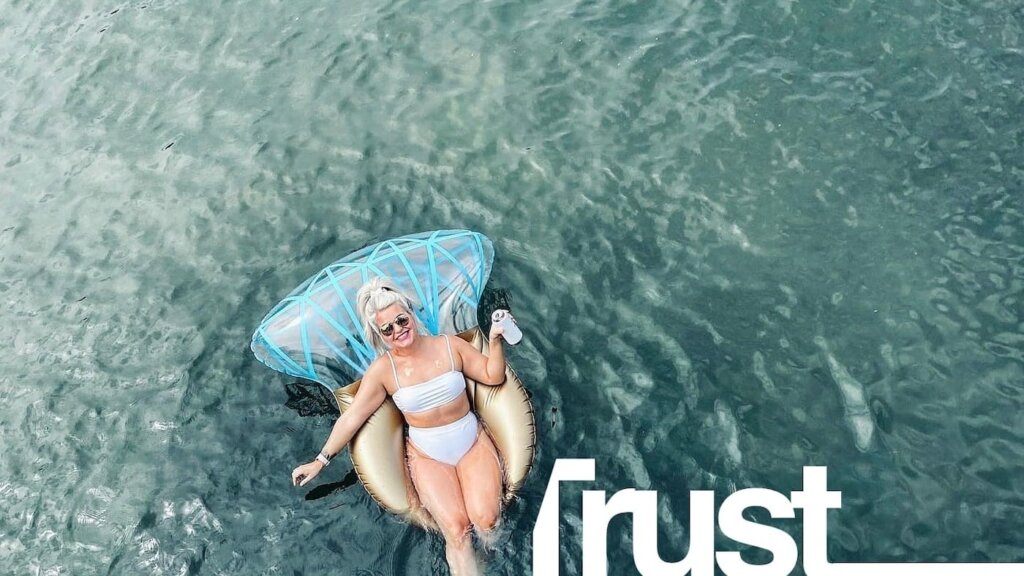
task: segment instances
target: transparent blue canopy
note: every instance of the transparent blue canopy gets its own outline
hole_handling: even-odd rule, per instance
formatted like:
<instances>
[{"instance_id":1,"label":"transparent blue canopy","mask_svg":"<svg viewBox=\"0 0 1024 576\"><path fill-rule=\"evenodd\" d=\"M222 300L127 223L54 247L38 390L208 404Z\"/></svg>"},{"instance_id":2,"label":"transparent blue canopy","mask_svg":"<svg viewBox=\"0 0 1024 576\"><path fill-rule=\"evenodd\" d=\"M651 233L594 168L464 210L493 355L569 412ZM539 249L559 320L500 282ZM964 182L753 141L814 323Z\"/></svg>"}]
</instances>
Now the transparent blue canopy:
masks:
<instances>
[{"instance_id":1,"label":"transparent blue canopy","mask_svg":"<svg viewBox=\"0 0 1024 576\"><path fill-rule=\"evenodd\" d=\"M431 334L460 332L477 325L477 308L491 270L494 252L492 242L480 233L464 230L445 230L405 236L366 247L331 264L300 285L270 311L253 334L251 347L257 359L273 369L292 376L318 381L333 390L361 376L377 354L363 336L355 303L357 290L372 277L388 276L421 306L413 312Z\"/></svg>"}]
</instances>

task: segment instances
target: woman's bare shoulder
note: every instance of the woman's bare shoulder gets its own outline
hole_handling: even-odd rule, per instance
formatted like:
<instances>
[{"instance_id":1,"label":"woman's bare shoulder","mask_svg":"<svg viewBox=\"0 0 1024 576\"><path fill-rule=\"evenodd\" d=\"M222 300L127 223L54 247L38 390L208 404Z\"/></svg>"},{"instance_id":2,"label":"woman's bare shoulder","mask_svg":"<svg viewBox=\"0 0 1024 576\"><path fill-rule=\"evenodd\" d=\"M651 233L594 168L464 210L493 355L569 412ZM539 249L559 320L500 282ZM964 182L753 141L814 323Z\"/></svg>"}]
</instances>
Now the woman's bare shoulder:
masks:
<instances>
[{"instance_id":1,"label":"woman's bare shoulder","mask_svg":"<svg viewBox=\"0 0 1024 576\"><path fill-rule=\"evenodd\" d=\"M363 374L362 382L374 382L382 384L389 378L389 362L386 354L382 354L372 361L370 365Z\"/></svg>"},{"instance_id":2,"label":"woman's bare shoulder","mask_svg":"<svg viewBox=\"0 0 1024 576\"><path fill-rule=\"evenodd\" d=\"M470 342L468 342L458 335L453 334L448 337L453 350L479 352Z\"/></svg>"}]
</instances>

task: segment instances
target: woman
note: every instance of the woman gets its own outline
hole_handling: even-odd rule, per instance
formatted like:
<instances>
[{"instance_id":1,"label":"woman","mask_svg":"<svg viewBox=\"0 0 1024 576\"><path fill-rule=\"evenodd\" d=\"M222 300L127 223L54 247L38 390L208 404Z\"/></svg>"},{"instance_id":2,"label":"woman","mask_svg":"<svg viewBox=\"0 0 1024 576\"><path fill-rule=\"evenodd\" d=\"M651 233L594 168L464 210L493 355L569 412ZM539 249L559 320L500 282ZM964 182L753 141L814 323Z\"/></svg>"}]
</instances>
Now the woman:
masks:
<instances>
[{"instance_id":1,"label":"woman","mask_svg":"<svg viewBox=\"0 0 1024 576\"><path fill-rule=\"evenodd\" d=\"M500 326L492 326L490 333L490 356L485 356L461 338L425 335L413 311L413 301L387 278L374 278L361 287L357 295L357 304L366 339L378 351L378 357L366 371L352 405L337 421L320 454L313 461L295 468L292 474L293 484L304 486L346 445L367 419L390 395L408 423L407 451L410 474L420 502L439 525L446 542L446 558L454 576L478 574L470 531L472 526L484 537L493 529L498 519L502 487L501 465L494 444L480 425L471 409L465 386L465 376L486 385L501 385L506 377Z\"/></svg>"}]
</instances>

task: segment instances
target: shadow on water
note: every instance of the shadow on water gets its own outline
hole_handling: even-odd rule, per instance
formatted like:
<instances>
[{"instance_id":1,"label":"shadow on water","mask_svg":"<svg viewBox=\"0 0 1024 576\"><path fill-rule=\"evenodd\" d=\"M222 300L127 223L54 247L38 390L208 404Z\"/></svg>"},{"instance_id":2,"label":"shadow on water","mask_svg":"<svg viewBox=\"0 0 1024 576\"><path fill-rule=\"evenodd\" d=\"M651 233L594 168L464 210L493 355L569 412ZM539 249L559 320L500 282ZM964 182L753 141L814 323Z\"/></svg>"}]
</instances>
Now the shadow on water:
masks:
<instances>
[{"instance_id":1,"label":"shadow on water","mask_svg":"<svg viewBox=\"0 0 1024 576\"><path fill-rule=\"evenodd\" d=\"M485 288L477 309L477 318L479 326L485 333L489 333L491 322L491 315L495 310L502 309L512 311L510 292L507 289L486 287Z\"/></svg>"},{"instance_id":2,"label":"shadow on water","mask_svg":"<svg viewBox=\"0 0 1024 576\"><path fill-rule=\"evenodd\" d=\"M285 403L286 407L298 413L301 417L324 416L338 415L338 409L333 395L324 386L312 381L299 381L285 385L285 392L288 398Z\"/></svg>"},{"instance_id":3,"label":"shadow on water","mask_svg":"<svg viewBox=\"0 0 1024 576\"><path fill-rule=\"evenodd\" d=\"M341 481L337 482L320 485L310 490L304 497L306 501L313 501L321 499L330 495L336 492L344 490L358 483L358 476L353 468ZM333 508L343 505L339 504L331 507Z\"/></svg>"}]
</instances>

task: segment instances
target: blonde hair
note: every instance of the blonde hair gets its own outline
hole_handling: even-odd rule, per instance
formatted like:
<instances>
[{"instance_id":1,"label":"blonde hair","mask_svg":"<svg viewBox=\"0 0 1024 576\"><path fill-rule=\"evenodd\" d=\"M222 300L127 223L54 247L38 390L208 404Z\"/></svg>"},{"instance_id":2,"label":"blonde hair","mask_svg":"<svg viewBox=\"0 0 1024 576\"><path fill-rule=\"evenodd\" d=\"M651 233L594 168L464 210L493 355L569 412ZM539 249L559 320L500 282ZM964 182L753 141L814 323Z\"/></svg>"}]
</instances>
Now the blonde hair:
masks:
<instances>
[{"instance_id":1,"label":"blonde hair","mask_svg":"<svg viewBox=\"0 0 1024 576\"><path fill-rule=\"evenodd\" d=\"M381 311L393 305L397 304L412 317L418 333L422 333L422 324L412 311L418 306L415 300L399 290L398 286L388 277L374 277L365 283L358 291L356 296L357 310L363 325L363 330L366 341L371 345L378 354L385 354L389 349L379 331L376 321L376 314Z\"/></svg>"}]
</instances>

